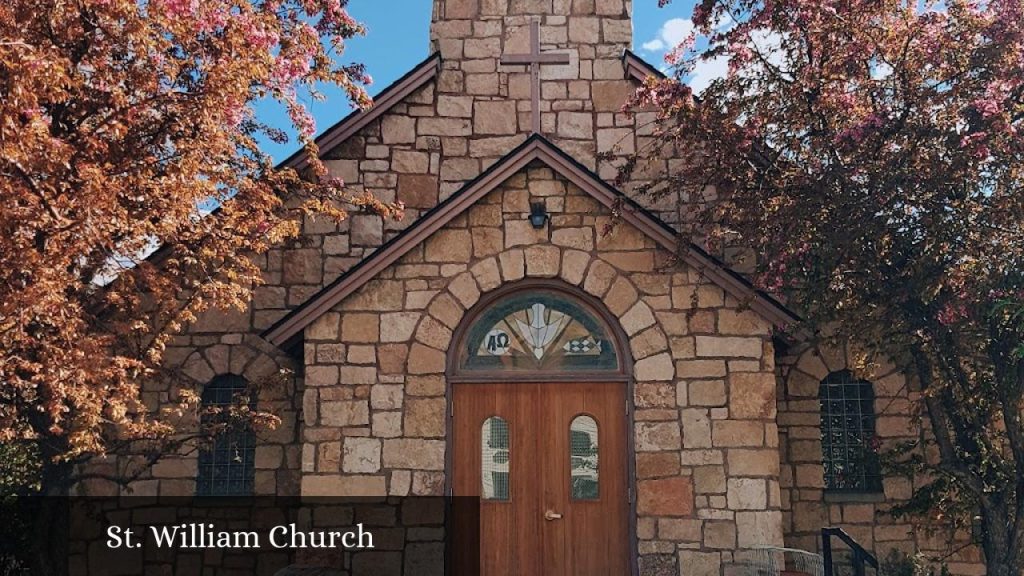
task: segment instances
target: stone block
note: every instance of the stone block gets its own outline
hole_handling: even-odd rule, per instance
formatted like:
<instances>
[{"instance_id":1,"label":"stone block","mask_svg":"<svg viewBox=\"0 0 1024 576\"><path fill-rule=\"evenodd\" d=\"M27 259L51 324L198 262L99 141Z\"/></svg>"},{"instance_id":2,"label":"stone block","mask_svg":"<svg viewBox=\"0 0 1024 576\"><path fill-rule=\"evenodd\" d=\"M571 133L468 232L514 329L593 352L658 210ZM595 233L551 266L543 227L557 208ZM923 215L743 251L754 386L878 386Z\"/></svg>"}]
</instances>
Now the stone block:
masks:
<instances>
[{"instance_id":1,"label":"stone block","mask_svg":"<svg viewBox=\"0 0 1024 576\"><path fill-rule=\"evenodd\" d=\"M342 464L342 471L349 473L374 473L379 471L381 466L381 441L377 439L353 437L344 438Z\"/></svg>"},{"instance_id":2,"label":"stone block","mask_svg":"<svg viewBox=\"0 0 1024 576\"><path fill-rule=\"evenodd\" d=\"M704 544L706 548L728 550L735 550L736 546L736 540L737 528L735 523L731 521L710 521L705 523L704 530Z\"/></svg>"},{"instance_id":3,"label":"stone block","mask_svg":"<svg viewBox=\"0 0 1024 576\"><path fill-rule=\"evenodd\" d=\"M385 144L414 143L416 139L416 122L414 118L390 114L383 117L381 124L382 139Z\"/></svg>"},{"instance_id":4,"label":"stone block","mask_svg":"<svg viewBox=\"0 0 1024 576\"><path fill-rule=\"evenodd\" d=\"M767 494L765 480L756 478L729 478L727 484L727 493L728 505L731 510L762 510L767 507Z\"/></svg>"},{"instance_id":5,"label":"stone block","mask_svg":"<svg viewBox=\"0 0 1024 576\"><path fill-rule=\"evenodd\" d=\"M427 153L413 150L395 150L392 154L391 170L398 173L423 174L427 172L429 168L429 157Z\"/></svg>"},{"instance_id":6,"label":"stone block","mask_svg":"<svg viewBox=\"0 0 1024 576\"><path fill-rule=\"evenodd\" d=\"M664 518L657 521L657 535L658 539L690 543L699 543L701 539L703 521L699 519L671 518Z\"/></svg>"},{"instance_id":7,"label":"stone block","mask_svg":"<svg viewBox=\"0 0 1024 576\"><path fill-rule=\"evenodd\" d=\"M352 313L347 313L342 316L342 328L341 330L342 340L347 343L372 343L379 341L380 331L380 317L376 314Z\"/></svg>"},{"instance_id":8,"label":"stone block","mask_svg":"<svg viewBox=\"0 0 1024 576\"><path fill-rule=\"evenodd\" d=\"M577 228L561 228L553 230L551 236L552 243L558 246L588 251L593 250L594 242L593 238L594 234L593 228L589 227L579 227Z\"/></svg>"},{"instance_id":9,"label":"stone block","mask_svg":"<svg viewBox=\"0 0 1024 576\"><path fill-rule=\"evenodd\" d=\"M734 373L729 376L730 395L729 402L730 415L735 418L742 419L765 419L774 418L776 413L776 381L774 373L760 372L751 373Z\"/></svg>"},{"instance_id":10,"label":"stone block","mask_svg":"<svg viewBox=\"0 0 1024 576\"><path fill-rule=\"evenodd\" d=\"M707 410L699 409L686 409L681 411L681 415L680 419L683 432L683 436L687 448L710 448L712 445L712 435L711 422Z\"/></svg>"},{"instance_id":11,"label":"stone block","mask_svg":"<svg viewBox=\"0 0 1024 576\"><path fill-rule=\"evenodd\" d=\"M523 246L531 246L548 241L547 228L535 229L529 221L525 217L522 219L507 220L504 225L506 247Z\"/></svg>"},{"instance_id":12,"label":"stone block","mask_svg":"<svg viewBox=\"0 0 1024 576\"><path fill-rule=\"evenodd\" d=\"M666 352L657 355L642 359L635 364L634 371L635 376L638 381L668 381L674 378L675 371L673 361L669 354Z\"/></svg>"},{"instance_id":13,"label":"stone block","mask_svg":"<svg viewBox=\"0 0 1024 576\"><path fill-rule=\"evenodd\" d=\"M579 285L582 281L587 268L590 262L590 255L585 252L574 250L564 250L563 255L561 274L561 278L570 284Z\"/></svg>"},{"instance_id":14,"label":"stone block","mask_svg":"<svg viewBox=\"0 0 1024 576\"><path fill-rule=\"evenodd\" d=\"M698 357L747 357L758 358L762 356L763 348L763 340L759 338L725 337L710 336L696 336L696 349Z\"/></svg>"},{"instance_id":15,"label":"stone block","mask_svg":"<svg viewBox=\"0 0 1024 576\"><path fill-rule=\"evenodd\" d=\"M408 208L430 208L437 204L439 188L437 175L423 174L398 174L397 196Z\"/></svg>"},{"instance_id":16,"label":"stone block","mask_svg":"<svg viewBox=\"0 0 1024 576\"><path fill-rule=\"evenodd\" d=\"M649 516L689 516L693 513L694 505L694 498L692 480L687 477L670 477L670 478L643 480L638 483L638 491L637 510L638 514Z\"/></svg>"},{"instance_id":17,"label":"stone block","mask_svg":"<svg viewBox=\"0 0 1024 576\"><path fill-rule=\"evenodd\" d=\"M648 453L636 453L636 474L639 479L678 476L680 469L680 459L678 453L672 452L652 452Z\"/></svg>"},{"instance_id":18,"label":"stone block","mask_svg":"<svg viewBox=\"0 0 1024 576\"><path fill-rule=\"evenodd\" d=\"M730 449L727 453L728 468L730 476L766 476L773 477L778 474L779 464L779 454L777 450L771 449Z\"/></svg>"},{"instance_id":19,"label":"stone block","mask_svg":"<svg viewBox=\"0 0 1024 576\"><path fill-rule=\"evenodd\" d=\"M448 229L439 231L427 240L425 244L425 261L430 262L468 262L472 256L472 239L468 229Z\"/></svg>"},{"instance_id":20,"label":"stone block","mask_svg":"<svg viewBox=\"0 0 1024 576\"><path fill-rule=\"evenodd\" d=\"M514 101L497 100L499 101L477 101L474 105L474 115L473 120L474 134L485 135L501 135L514 134L518 131L516 110Z\"/></svg>"},{"instance_id":21,"label":"stone block","mask_svg":"<svg viewBox=\"0 0 1024 576\"><path fill-rule=\"evenodd\" d=\"M408 372L413 375L422 374L436 374L443 373L445 368L445 353L418 343L414 343L410 350L408 361Z\"/></svg>"},{"instance_id":22,"label":"stone block","mask_svg":"<svg viewBox=\"0 0 1024 576\"><path fill-rule=\"evenodd\" d=\"M562 138L579 139L584 139L588 140L594 138L594 122L593 115L588 112L560 112L557 117L557 135Z\"/></svg>"},{"instance_id":23,"label":"stone block","mask_svg":"<svg viewBox=\"0 0 1024 576\"><path fill-rule=\"evenodd\" d=\"M586 16L576 16L569 19L569 25L568 36L570 41L574 43L589 44L596 44L600 42L600 22L598 18Z\"/></svg>"},{"instance_id":24,"label":"stone block","mask_svg":"<svg viewBox=\"0 0 1024 576\"><path fill-rule=\"evenodd\" d=\"M369 424L369 406L366 400L347 400L343 401L323 401L320 405L320 423L324 426L344 427L365 425Z\"/></svg>"},{"instance_id":25,"label":"stone block","mask_svg":"<svg viewBox=\"0 0 1024 576\"><path fill-rule=\"evenodd\" d=\"M637 382L634 387L634 396L636 408L670 408L675 406L676 394L676 389L675 385L669 382ZM672 414L675 421L675 410L669 410L668 413Z\"/></svg>"},{"instance_id":26,"label":"stone block","mask_svg":"<svg viewBox=\"0 0 1024 576\"><path fill-rule=\"evenodd\" d=\"M676 362L676 372L678 377L687 379L704 378L718 378L725 377L727 373L725 361L720 360L684 360Z\"/></svg>"},{"instance_id":27,"label":"stone block","mask_svg":"<svg viewBox=\"0 0 1024 576\"><path fill-rule=\"evenodd\" d=\"M692 576L715 575L720 574L722 564L721 555L717 552L703 552L694 550L682 549L679 552L679 564L680 576Z\"/></svg>"},{"instance_id":28,"label":"stone block","mask_svg":"<svg viewBox=\"0 0 1024 576\"><path fill-rule=\"evenodd\" d=\"M558 276L560 270L561 256L560 250L557 247L544 245L528 246L524 251L527 274L531 277L546 277L550 278Z\"/></svg>"},{"instance_id":29,"label":"stone block","mask_svg":"<svg viewBox=\"0 0 1024 576\"><path fill-rule=\"evenodd\" d=\"M688 392L688 405L699 406L717 407L725 405L727 400L725 382L721 380L709 380L692 382L687 386Z\"/></svg>"},{"instance_id":30,"label":"stone block","mask_svg":"<svg viewBox=\"0 0 1024 576\"><path fill-rule=\"evenodd\" d=\"M642 301L639 301L623 315L620 320L623 329L627 335L632 336L655 324L655 320L653 312L647 304Z\"/></svg>"},{"instance_id":31,"label":"stone block","mask_svg":"<svg viewBox=\"0 0 1024 576\"><path fill-rule=\"evenodd\" d=\"M404 430L406 437L423 437L440 438L444 436L446 419L446 402L444 398L410 398L406 404L404 419L405 423Z\"/></svg>"},{"instance_id":32,"label":"stone block","mask_svg":"<svg viewBox=\"0 0 1024 576\"><path fill-rule=\"evenodd\" d=\"M411 339L416 327L416 325L422 315L416 312L396 312L382 314L380 318L380 342L405 342Z\"/></svg>"},{"instance_id":33,"label":"stone block","mask_svg":"<svg viewBox=\"0 0 1024 576\"><path fill-rule=\"evenodd\" d=\"M682 444L679 424L675 422L637 422L635 426L636 430L636 451L641 452L650 452L666 450L677 450L681 448Z\"/></svg>"},{"instance_id":34,"label":"stone block","mask_svg":"<svg viewBox=\"0 0 1024 576\"><path fill-rule=\"evenodd\" d=\"M712 436L715 447L764 447L764 424L756 422L725 420L713 421Z\"/></svg>"},{"instance_id":35,"label":"stone block","mask_svg":"<svg viewBox=\"0 0 1024 576\"><path fill-rule=\"evenodd\" d=\"M371 407L377 410L392 410L401 409L403 405L404 395L404 389L402 385L398 384L376 384L371 386L370 395L370 399Z\"/></svg>"},{"instance_id":36,"label":"stone block","mask_svg":"<svg viewBox=\"0 0 1024 576\"><path fill-rule=\"evenodd\" d=\"M740 549L760 545L779 546L783 543L782 528L782 511L742 511L736 513L737 535L737 544Z\"/></svg>"},{"instance_id":37,"label":"stone block","mask_svg":"<svg viewBox=\"0 0 1024 576\"><path fill-rule=\"evenodd\" d=\"M719 494L726 493L727 489L725 470L722 466L700 466L693 469L693 476L695 491L698 494Z\"/></svg>"},{"instance_id":38,"label":"stone block","mask_svg":"<svg viewBox=\"0 0 1024 576\"><path fill-rule=\"evenodd\" d=\"M332 475L303 475L301 486L301 495L305 497L328 496L332 497L347 496L382 496L386 494L385 476L343 476L335 474Z\"/></svg>"},{"instance_id":39,"label":"stone block","mask_svg":"<svg viewBox=\"0 0 1024 576\"><path fill-rule=\"evenodd\" d=\"M285 251L283 257L282 281L286 284L317 284L321 282L322 276L322 260L318 250L305 248Z\"/></svg>"},{"instance_id":40,"label":"stone block","mask_svg":"<svg viewBox=\"0 0 1024 576\"><path fill-rule=\"evenodd\" d=\"M473 98L466 96L458 96L447 94L443 94L438 97L437 109L440 116L444 116L468 118L473 116Z\"/></svg>"},{"instance_id":41,"label":"stone block","mask_svg":"<svg viewBox=\"0 0 1024 576\"><path fill-rule=\"evenodd\" d=\"M383 441L383 463L384 467L418 470L444 470L445 443L443 440L409 439L388 439Z\"/></svg>"}]
</instances>

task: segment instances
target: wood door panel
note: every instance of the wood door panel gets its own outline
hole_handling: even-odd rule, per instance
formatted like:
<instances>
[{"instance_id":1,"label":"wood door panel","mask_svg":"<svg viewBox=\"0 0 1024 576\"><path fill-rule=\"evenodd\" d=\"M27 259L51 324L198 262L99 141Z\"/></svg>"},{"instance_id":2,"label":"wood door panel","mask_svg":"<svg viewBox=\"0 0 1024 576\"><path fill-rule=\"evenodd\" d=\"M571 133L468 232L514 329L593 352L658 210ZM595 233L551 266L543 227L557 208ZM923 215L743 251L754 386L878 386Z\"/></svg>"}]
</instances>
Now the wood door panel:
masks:
<instances>
[{"instance_id":1,"label":"wood door panel","mask_svg":"<svg viewBox=\"0 0 1024 576\"><path fill-rule=\"evenodd\" d=\"M550 576L621 576L629 573L628 508L627 499L625 385L610 383L580 384L568 383L546 384L520 383L512 384L458 384L454 386L453 442L454 446L453 488L456 495L481 496L481 426L490 416L499 416L508 423L510 436L509 501L482 500L480 508L481 536L481 567L483 576L525 575ZM570 422L581 413L592 417L598 424L598 499L589 501L571 500ZM559 520L544 520L547 509L563 516Z\"/></svg>"}]
</instances>

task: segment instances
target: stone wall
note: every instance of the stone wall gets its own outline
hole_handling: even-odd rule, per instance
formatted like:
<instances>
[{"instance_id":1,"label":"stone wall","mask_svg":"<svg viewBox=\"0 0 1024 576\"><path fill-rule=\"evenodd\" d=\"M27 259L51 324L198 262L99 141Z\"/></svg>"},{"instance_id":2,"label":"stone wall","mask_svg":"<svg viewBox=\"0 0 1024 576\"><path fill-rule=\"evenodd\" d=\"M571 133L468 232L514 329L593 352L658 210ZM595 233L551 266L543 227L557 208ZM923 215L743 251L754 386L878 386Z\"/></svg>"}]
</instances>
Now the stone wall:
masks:
<instances>
[{"instance_id":1,"label":"stone wall","mask_svg":"<svg viewBox=\"0 0 1024 576\"><path fill-rule=\"evenodd\" d=\"M257 409L280 417L280 425L272 430L258 431L255 453L254 495L297 495L299 487L301 444L300 436L302 384L300 365L276 348L254 335L227 334L182 336L166 351L166 366L181 375L178 380L149 381L145 384L141 396L144 403L154 413L178 402L181 389L201 394L204 386L217 376L232 374L242 376L257 389ZM178 454L165 454L126 489L119 489L116 484L102 479L84 481L79 487L80 493L91 496L111 496L119 493L134 496L194 496L197 470L197 446L195 442L186 442ZM138 459L128 455L90 462L90 470L106 475L123 477L138 470ZM168 420L179 423L178 432L183 437L195 432L197 424L196 414L186 414L179 420Z\"/></svg>"},{"instance_id":2,"label":"stone wall","mask_svg":"<svg viewBox=\"0 0 1024 576\"><path fill-rule=\"evenodd\" d=\"M668 256L642 233L622 223L603 236L609 215L597 202L541 165L533 165L526 173L517 174L305 330L306 391L304 397L303 495L342 494L438 495L445 487L446 356L455 329L482 294L523 278L556 278L602 300L620 321L635 361L635 430L639 547L643 574L698 573L715 573L745 556L738 549L782 542L773 352L768 325L694 272L668 265ZM535 231L526 220L531 200L545 202L552 217L549 227Z\"/></svg>"},{"instance_id":3,"label":"stone wall","mask_svg":"<svg viewBox=\"0 0 1024 576\"><path fill-rule=\"evenodd\" d=\"M634 86L626 77L621 57L631 40L630 3L624 0L483 2L476 17L463 16L466 4L457 2L434 9L439 16L432 27L432 43L443 55L440 77L416 90L349 139L321 152L332 177L341 177L355 194L367 190L383 200L401 200L406 206L406 217L400 221L386 221L375 215L354 213L341 224L309 216L303 221L301 238L252 258L263 271L264 284L255 288L250 306L245 311L209 311L172 342L167 354L169 367L190 367L187 378L202 387L212 377L232 370L207 370L198 359L219 358L224 346L233 347L243 339L259 349L267 345L256 336L320 290L526 139L530 127L529 76L526 66L500 67L497 62L503 51L528 51L528 13L543 14L542 39L545 49L572 52L570 66L544 66L544 133L588 167L611 179L615 173L614 163L597 160L600 153L615 152L620 158L636 150L646 136L633 130L650 120L644 116L629 118L619 110ZM150 390L146 393L154 409L168 390ZM183 477L196 466L182 462L174 475ZM294 433L294 423L287 423L281 437ZM287 410L288 418L298 415L302 407ZM659 215L673 221L671 211Z\"/></svg>"},{"instance_id":4,"label":"stone wall","mask_svg":"<svg viewBox=\"0 0 1024 576\"><path fill-rule=\"evenodd\" d=\"M924 483L923 479L884 475L882 494L831 494L824 489L819 392L819 384L830 373L855 368L854 352L848 349L796 347L779 358L778 416L782 467L781 477L786 545L816 552L820 547L820 529L825 526L840 526L880 559L887 557L894 548L905 554L925 553L929 558L942 558L953 574L980 575L985 573L977 547L965 547L970 535L952 531L940 524L894 518L890 511L895 503L905 501ZM872 382L875 395L876 432L881 452L907 441L921 440L927 434L919 416L920 392L912 381L889 363L869 368L868 380Z\"/></svg>"}]
</instances>

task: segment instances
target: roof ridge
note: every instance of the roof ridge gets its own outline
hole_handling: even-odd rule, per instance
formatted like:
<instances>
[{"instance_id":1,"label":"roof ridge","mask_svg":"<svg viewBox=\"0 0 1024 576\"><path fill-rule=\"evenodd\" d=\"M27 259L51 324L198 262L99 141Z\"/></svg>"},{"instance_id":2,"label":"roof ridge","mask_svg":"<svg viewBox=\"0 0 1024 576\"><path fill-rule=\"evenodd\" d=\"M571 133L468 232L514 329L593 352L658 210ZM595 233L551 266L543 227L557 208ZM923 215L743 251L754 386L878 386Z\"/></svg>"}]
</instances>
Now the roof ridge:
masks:
<instances>
[{"instance_id":1,"label":"roof ridge","mask_svg":"<svg viewBox=\"0 0 1024 576\"><path fill-rule=\"evenodd\" d=\"M655 215L603 180L595 173L542 135L533 134L454 193L422 215L416 222L386 242L263 332L261 336L277 346L284 346L317 318L350 295L431 235L474 204L482 197L534 160L540 160L607 207L621 201L628 209L622 211L622 218L648 235L666 249L677 253L680 246L678 232ZM730 269L722 262L691 242L682 257L687 264L702 271L708 278L739 299L748 299L750 307L775 324L786 325L800 318L770 296L756 289L743 277Z\"/></svg>"},{"instance_id":2,"label":"roof ridge","mask_svg":"<svg viewBox=\"0 0 1024 576\"><path fill-rule=\"evenodd\" d=\"M376 95L372 107L353 111L320 134L314 140L318 147L324 149L343 142L435 77L439 70L441 58L439 52L434 52ZM307 151L302 147L278 164L278 168L288 167L299 169L308 164Z\"/></svg>"}]
</instances>

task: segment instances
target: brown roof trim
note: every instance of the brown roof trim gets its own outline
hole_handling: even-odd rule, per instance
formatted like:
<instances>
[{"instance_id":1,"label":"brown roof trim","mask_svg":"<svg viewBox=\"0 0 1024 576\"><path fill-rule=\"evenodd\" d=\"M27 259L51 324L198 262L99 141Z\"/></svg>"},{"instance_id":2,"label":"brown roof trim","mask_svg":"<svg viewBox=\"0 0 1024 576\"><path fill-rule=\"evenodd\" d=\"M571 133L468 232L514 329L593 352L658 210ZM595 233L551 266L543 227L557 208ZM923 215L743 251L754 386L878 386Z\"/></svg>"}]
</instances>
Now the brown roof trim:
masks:
<instances>
[{"instance_id":1,"label":"brown roof trim","mask_svg":"<svg viewBox=\"0 0 1024 576\"><path fill-rule=\"evenodd\" d=\"M627 76L641 83L649 76L655 76L659 78L666 78L665 74L643 59L628 49L623 53L623 63L626 70Z\"/></svg>"},{"instance_id":2,"label":"brown roof trim","mask_svg":"<svg viewBox=\"0 0 1024 576\"><path fill-rule=\"evenodd\" d=\"M364 110L356 110L318 136L314 141L322 152L345 141L438 75L441 59L439 53L434 53L385 89L375 97L372 107ZM305 167L308 161L305 149L300 149L281 163L278 167L288 167L299 170Z\"/></svg>"},{"instance_id":3,"label":"brown roof trim","mask_svg":"<svg viewBox=\"0 0 1024 576\"><path fill-rule=\"evenodd\" d=\"M678 236L675 230L606 183L595 174L542 136L533 135L503 158L451 196L421 217L417 222L389 241L264 332L262 336L276 346L283 347L300 334L302 330L475 203L482 197L535 160L540 160L609 208L618 207L622 218L654 239L660 245L673 252L679 251ZM698 269L713 282L776 325L784 326L799 320L797 316L771 297L758 291L745 279L692 243L683 254L683 260L689 265Z\"/></svg>"}]
</instances>

